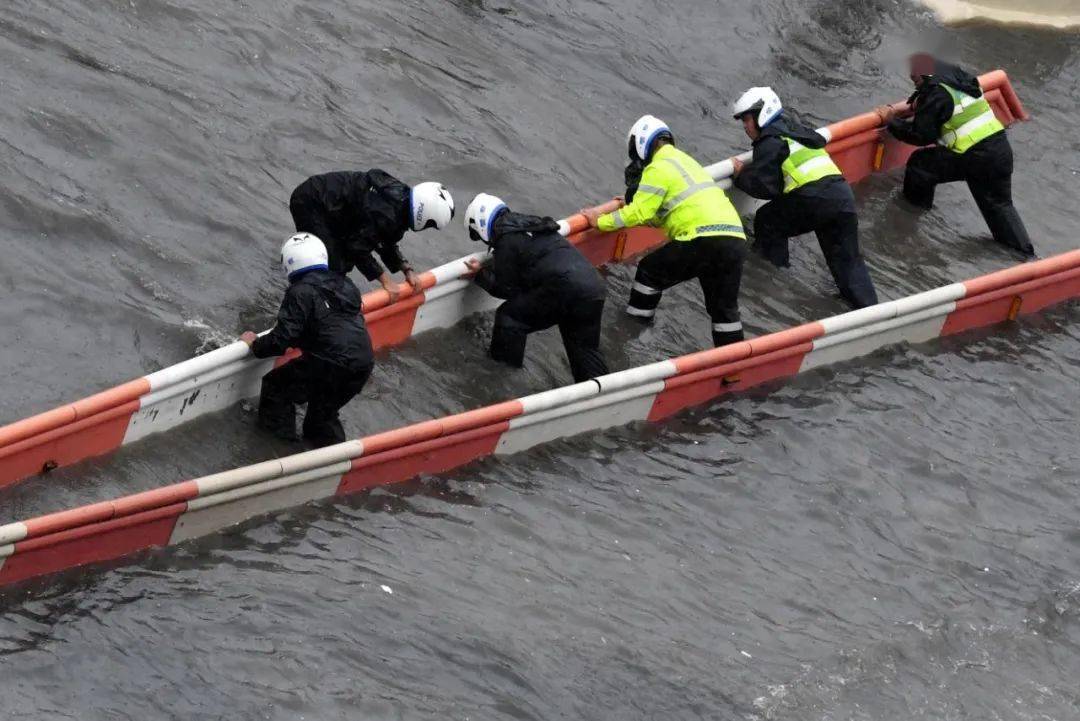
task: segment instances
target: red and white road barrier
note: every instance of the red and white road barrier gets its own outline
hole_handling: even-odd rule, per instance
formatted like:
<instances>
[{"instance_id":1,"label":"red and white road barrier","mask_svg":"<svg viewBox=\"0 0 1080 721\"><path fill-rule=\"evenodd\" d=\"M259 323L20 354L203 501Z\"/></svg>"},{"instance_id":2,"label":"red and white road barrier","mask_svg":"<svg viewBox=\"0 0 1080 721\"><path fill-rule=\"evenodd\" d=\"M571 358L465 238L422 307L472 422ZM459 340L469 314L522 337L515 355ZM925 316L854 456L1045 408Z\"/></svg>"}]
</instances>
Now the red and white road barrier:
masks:
<instances>
[{"instance_id":1,"label":"red and white road barrier","mask_svg":"<svg viewBox=\"0 0 1080 721\"><path fill-rule=\"evenodd\" d=\"M318 450L248 466L113 500L0 526L0 585L96 562L120 558L148 548L173 545L229 527L247 519L321 498L345 495L431 473L445 472L489 455L515 453L553 439L641 420L656 421L727 394L834 362L860 357L888 344L917 343L1008 320L1080 296L1080 250L1074 251L739 343L619 372L593 380L439 419L427 421Z\"/></svg>"},{"instance_id":2,"label":"red and white road barrier","mask_svg":"<svg viewBox=\"0 0 1080 721\"><path fill-rule=\"evenodd\" d=\"M0 487L53 468L65 466L110 451L257 395L261 378L275 362L252 359L246 345L240 341L59 408L0 427ZM407 284L401 284L399 300L391 304L387 293L382 289L364 295L364 314L375 348L391 347L429 329L450 327L471 314L492 309L502 301L488 296L471 281L464 260L483 257L479 253L446 263L421 275L423 290L417 293ZM832 140L827 148L851 183L873 172L902 166L913 149L887 137L875 112L840 121L821 130ZM587 229L585 218L578 213L560 222L562 232L597 266L635 256L666 241L662 233L654 228L635 228L607 234ZM997 70L979 78L998 117L1006 124L1028 118L1003 71ZM720 184L730 188L731 160L725 160L708 168ZM733 194L739 207L749 214L756 204L738 192ZM902 103L895 106L899 111L908 107ZM602 208L614 210L611 202Z\"/></svg>"}]
</instances>

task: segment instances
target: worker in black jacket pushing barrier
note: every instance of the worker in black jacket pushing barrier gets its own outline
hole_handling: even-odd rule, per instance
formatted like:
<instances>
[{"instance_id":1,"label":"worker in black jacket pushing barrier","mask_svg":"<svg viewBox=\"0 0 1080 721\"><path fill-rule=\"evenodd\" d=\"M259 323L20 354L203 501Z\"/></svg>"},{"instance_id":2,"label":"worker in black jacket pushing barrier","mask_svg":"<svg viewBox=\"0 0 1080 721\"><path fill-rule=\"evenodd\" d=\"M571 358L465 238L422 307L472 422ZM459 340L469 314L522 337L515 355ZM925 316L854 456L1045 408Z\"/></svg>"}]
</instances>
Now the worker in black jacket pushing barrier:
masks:
<instances>
[{"instance_id":1,"label":"worker in black jacket pushing barrier","mask_svg":"<svg viewBox=\"0 0 1080 721\"><path fill-rule=\"evenodd\" d=\"M258 416L260 426L285 439L296 440L295 405L307 403L307 410L303 424L303 437L318 447L345 441L345 435L338 414L341 408L363 389L373 369L373 349L361 311L361 294L355 284L344 275L329 269L326 249L320 239L308 233L299 233L289 238L282 247L282 265L290 283L280 308L275 328L260 337L249 331L241 336L257 358L279 357L289 348L301 349L303 355L273 369L263 377Z\"/></svg>"},{"instance_id":2,"label":"worker in black jacket pushing barrier","mask_svg":"<svg viewBox=\"0 0 1080 721\"><path fill-rule=\"evenodd\" d=\"M755 218L755 248L777 267L789 266L789 238L813 231L816 235L830 271L843 298L856 309L878 303L875 289L859 247L857 210L852 190L824 148L826 141L819 133L785 117L780 97L768 86L748 89L732 106L733 116L743 123L745 132L753 142L753 160L746 164L734 158L734 185L753 197L770 201L757 211Z\"/></svg>"},{"instance_id":3,"label":"worker in black jacket pushing barrier","mask_svg":"<svg viewBox=\"0 0 1080 721\"><path fill-rule=\"evenodd\" d=\"M394 302L399 294L390 274L401 271L416 291L421 289L420 278L402 254L398 245L407 230L420 231L430 228L444 229L454 215L454 202L449 192L438 182L426 182L410 187L382 170L373 169L366 172L339 171L309 177L294 190L290 199L290 209L297 231L310 233L321 239L327 247L330 270L347 273L356 266L369 282L378 280ZM388 269L382 268L372 253L377 253Z\"/></svg>"},{"instance_id":4,"label":"worker in black jacket pushing barrier","mask_svg":"<svg viewBox=\"0 0 1080 721\"><path fill-rule=\"evenodd\" d=\"M908 201L919 207L928 209L933 206L936 186L941 183L966 181L995 241L1029 256L1035 253L1027 231L1013 203L1011 182L1014 162L1012 150L1004 127L983 95L978 79L956 66L940 61L923 52L910 58L910 75L916 89L908 101L914 112L912 119L898 119L892 106L882 106L876 110L891 134L902 142L919 146L934 145L914 151L907 163L903 191Z\"/></svg>"},{"instance_id":5,"label":"worker in black jacket pushing barrier","mask_svg":"<svg viewBox=\"0 0 1080 721\"><path fill-rule=\"evenodd\" d=\"M576 383L607 374L608 369L600 349L601 319L606 292L604 282L589 261L558 232L558 223L549 217L538 217L511 212L498 197L479 193L466 210L465 225L471 239L488 245L494 257L486 267L474 258L465 264L476 273L475 281L489 294L507 300L498 308L490 348L490 357L515 367L523 366L527 336L531 333L558 325Z\"/></svg>"}]
</instances>

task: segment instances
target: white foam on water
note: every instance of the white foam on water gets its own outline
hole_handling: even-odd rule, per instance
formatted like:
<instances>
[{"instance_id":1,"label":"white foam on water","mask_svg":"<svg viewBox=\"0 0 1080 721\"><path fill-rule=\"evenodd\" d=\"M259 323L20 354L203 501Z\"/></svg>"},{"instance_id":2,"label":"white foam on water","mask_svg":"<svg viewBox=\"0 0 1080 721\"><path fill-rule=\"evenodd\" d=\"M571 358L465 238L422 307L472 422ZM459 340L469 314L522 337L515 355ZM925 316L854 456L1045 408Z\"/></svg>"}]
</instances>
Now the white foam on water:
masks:
<instances>
[{"instance_id":1,"label":"white foam on water","mask_svg":"<svg viewBox=\"0 0 1080 721\"><path fill-rule=\"evenodd\" d=\"M1061 29L1080 29L1080 0L993 0L980 0L976 2L968 2L964 0L921 0L924 5L934 11L941 21L947 24L976 20L985 20L1003 24L1037 26Z\"/></svg>"}]
</instances>

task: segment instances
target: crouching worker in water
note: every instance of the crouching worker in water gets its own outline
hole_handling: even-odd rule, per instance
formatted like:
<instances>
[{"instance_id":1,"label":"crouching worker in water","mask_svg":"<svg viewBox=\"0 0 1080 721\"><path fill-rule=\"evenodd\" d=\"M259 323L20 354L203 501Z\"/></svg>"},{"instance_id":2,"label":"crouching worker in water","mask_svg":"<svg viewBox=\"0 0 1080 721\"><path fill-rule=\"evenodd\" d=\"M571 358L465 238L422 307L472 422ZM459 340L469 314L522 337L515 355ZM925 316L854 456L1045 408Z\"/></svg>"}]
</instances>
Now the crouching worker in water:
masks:
<instances>
[{"instance_id":1,"label":"crouching worker in water","mask_svg":"<svg viewBox=\"0 0 1080 721\"><path fill-rule=\"evenodd\" d=\"M550 218L513 213L498 197L479 193L466 210L465 225L471 239L485 243L493 254L492 262L484 267L475 258L465 263L476 274L475 281L489 294L507 300L497 310L490 350L491 358L516 367L522 367L528 334L558 325L576 383L607 374L608 369L600 349L601 319L605 297L605 284L588 260L558 232L558 223Z\"/></svg>"},{"instance_id":2,"label":"crouching worker in water","mask_svg":"<svg viewBox=\"0 0 1080 721\"><path fill-rule=\"evenodd\" d=\"M733 158L735 186L753 197L769 201L757 211L755 218L755 246L774 266L789 266L789 238L813 231L817 237L828 267L843 298L856 309L876 304L878 300L871 278L859 248L857 210L852 190L824 148L827 141L820 134L785 117L780 98L769 86L748 89L732 106L733 117L740 121L753 144L753 160L747 164Z\"/></svg>"},{"instance_id":3,"label":"crouching worker in water","mask_svg":"<svg viewBox=\"0 0 1080 721\"><path fill-rule=\"evenodd\" d=\"M275 328L260 337L249 331L242 336L256 358L278 357L290 348L299 348L303 355L276 368L263 376L258 415L259 425L284 439L296 440L295 405L307 403L307 410L303 424L303 437L318 447L344 442L345 436L338 414L340 409L363 389L373 369L373 350L361 311L361 294L355 284L342 274L328 270L327 250L320 239L309 233L298 233L288 239L282 247L281 262L290 283L279 311Z\"/></svg>"},{"instance_id":4,"label":"crouching worker in water","mask_svg":"<svg viewBox=\"0 0 1080 721\"><path fill-rule=\"evenodd\" d=\"M635 123L628 136L628 149L631 165L627 170L628 192L634 191L630 203L614 213L601 215L594 209L582 209L591 226L605 232L658 222L671 242L650 253L639 263L627 310L630 315L649 322L654 316L663 292L679 283L697 278L705 297L705 304L712 321L712 337L715 347L741 341L744 335L739 313L738 298L746 249L746 237L739 214L725 193L697 161L676 147L669 127L657 118L646 114ZM635 167L644 163L640 178L636 177Z\"/></svg>"}]
</instances>

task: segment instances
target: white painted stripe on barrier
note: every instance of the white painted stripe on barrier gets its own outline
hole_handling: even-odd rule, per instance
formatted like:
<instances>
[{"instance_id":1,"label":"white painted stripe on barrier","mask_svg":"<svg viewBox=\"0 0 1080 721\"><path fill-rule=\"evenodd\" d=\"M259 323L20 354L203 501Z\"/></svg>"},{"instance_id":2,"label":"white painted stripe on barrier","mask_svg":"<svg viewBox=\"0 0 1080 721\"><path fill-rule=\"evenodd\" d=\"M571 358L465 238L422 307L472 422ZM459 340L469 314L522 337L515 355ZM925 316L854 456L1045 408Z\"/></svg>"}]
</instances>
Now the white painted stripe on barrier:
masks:
<instances>
[{"instance_id":1,"label":"white painted stripe on barrier","mask_svg":"<svg viewBox=\"0 0 1080 721\"><path fill-rule=\"evenodd\" d=\"M246 485L262 481L282 475L280 458L229 470L195 479L198 489L198 497L210 495Z\"/></svg>"},{"instance_id":2,"label":"white painted stripe on barrier","mask_svg":"<svg viewBox=\"0 0 1080 721\"><path fill-rule=\"evenodd\" d=\"M344 475L352 467L348 461L335 464L206 497L188 501L188 510L178 518L169 540L171 545L212 533L257 516L301 505L309 502L334 496Z\"/></svg>"},{"instance_id":3,"label":"white painted stripe on barrier","mask_svg":"<svg viewBox=\"0 0 1080 721\"><path fill-rule=\"evenodd\" d=\"M485 252L477 252L443 264L434 268L430 271L435 277L437 286L462 277L467 271L465 262L472 259L481 260L488 254Z\"/></svg>"},{"instance_id":4,"label":"white painted stripe on barrier","mask_svg":"<svg viewBox=\"0 0 1080 721\"><path fill-rule=\"evenodd\" d=\"M2 570L3 564L6 558L14 554L15 550L15 544L8 544L6 545L0 546L0 570Z\"/></svg>"},{"instance_id":5,"label":"white painted stripe on barrier","mask_svg":"<svg viewBox=\"0 0 1080 721\"><path fill-rule=\"evenodd\" d=\"M823 319L818 322L823 326L826 336L847 331L856 328L896 317L897 309L893 301L886 302Z\"/></svg>"},{"instance_id":6,"label":"white painted stripe on barrier","mask_svg":"<svg viewBox=\"0 0 1080 721\"><path fill-rule=\"evenodd\" d=\"M496 308L504 301L489 295L481 288L470 280L448 282L446 292L440 293L433 298L429 296L423 304L418 307L411 334L413 336L431 329L452 327L461 321L464 317ZM442 287L438 286L434 290L438 291Z\"/></svg>"},{"instance_id":7,"label":"white painted stripe on barrier","mask_svg":"<svg viewBox=\"0 0 1080 721\"><path fill-rule=\"evenodd\" d=\"M0 545L12 544L26 538L28 533L25 523L21 522L13 522L0 527Z\"/></svg>"},{"instance_id":8,"label":"white painted stripe on barrier","mask_svg":"<svg viewBox=\"0 0 1080 721\"><path fill-rule=\"evenodd\" d=\"M316 468L354 459L363 455L363 444L362 440L357 439L285 457L280 459L283 475L290 475L307 471Z\"/></svg>"},{"instance_id":9,"label":"white painted stripe on barrier","mask_svg":"<svg viewBox=\"0 0 1080 721\"><path fill-rule=\"evenodd\" d=\"M600 394L600 386L596 381L590 380L584 382L557 388L517 399L524 406L522 416L541 412L554 407L574 402Z\"/></svg>"},{"instance_id":10,"label":"white painted stripe on barrier","mask_svg":"<svg viewBox=\"0 0 1080 721\"><path fill-rule=\"evenodd\" d=\"M672 377L678 373L677 366L673 360L665 360L643 366L639 366L609 374L596 379L603 394L613 393L623 389Z\"/></svg>"},{"instance_id":11,"label":"white painted stripe on barrier","mask_svg":"<svg viewBox=\"0 0 1080 721\"><path fill-rule=\"evenodd\" d=\"M151 390L159 390L227 364L250 357L250 349L243 341L236 341L228 345L155 372L146 376L146 380L150 383Z\"/></svg>"},{"instance_id":12,"label":"white painted stripe on barrier","mask_svg":"<svg viewBox=\"0 0 1080 721\"><path fill-rule=\"evenodd\" d=\"M499 455L512 454L558 438L647 419L657 395L664 387L663 381L657 381L617 392L591 398L568 405L556 407L545 411L510 419L510 429L502 434L495 451Z\"/></svg>"},{"instance_id":13,"label":"white painted stripe on barrier","mask_svg":"<svg viewBox=\"0 0 1080 721\"><path fill-rule=\"evenodd\" d=\"M832 132L828 127L825 127L817 129L817 133L821 135L825 140L827 144L832 141Z\"/></svg>"},{"instance_id":14,"label":"white painted stripe on barrier","mask_svg":"<svg viewBox=\"0 0 1080 721\"><path fill-rule=\"evenodd\" d=\"M938 306L830 336L824 336L813 341L813 348L803 359L800 372L866 355L882 347L902 342L921 343L939 337L948 315L955 309L956 303L950 302Z\"/></svg>"},{"instance_id":15,"label":"white painted stripe on barrier","mask_svg":"<svg viewBox=\"0 0 1080 721\"><path fill-rule=\"evenodd\" d=\"M470 286L475 284L470 278L459 278L448 279L441 284L430 289L426 292L425 303L430 303L435 300L464 291Z\"/></svg>"},{"instance_id":16,"label":"white painted stripe on barrier","mask_svg":"<svg viewBox=\"0 0 1080 721\"><path fill-rule=\"evenodd\" d=\"M964 298L966 293L966 286L962 283L954 283L952 284L898 299L892 302L897 308L897 317L921 310Z\"/></svg>"},{"instance_id":17,"label":"white painted stripe on barrier","mask_svg":"<svg viewBox=\"0 0 1080 721\"><path fill-rule=\"evenodd\" d=\"M563 219L558 221L558 230L559 234L565 237L570 236L570 226L567 220Z\"/></svg>"}]
</instances>

